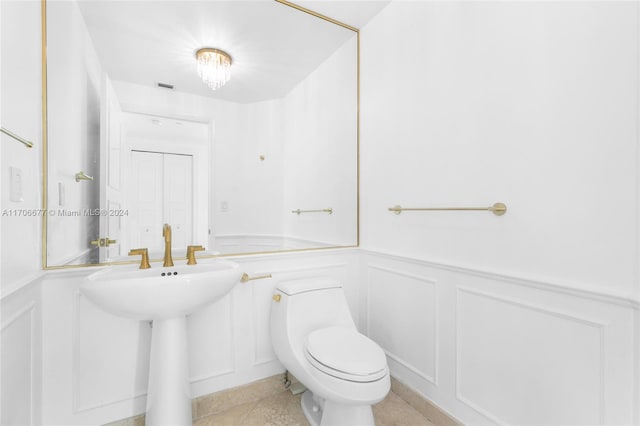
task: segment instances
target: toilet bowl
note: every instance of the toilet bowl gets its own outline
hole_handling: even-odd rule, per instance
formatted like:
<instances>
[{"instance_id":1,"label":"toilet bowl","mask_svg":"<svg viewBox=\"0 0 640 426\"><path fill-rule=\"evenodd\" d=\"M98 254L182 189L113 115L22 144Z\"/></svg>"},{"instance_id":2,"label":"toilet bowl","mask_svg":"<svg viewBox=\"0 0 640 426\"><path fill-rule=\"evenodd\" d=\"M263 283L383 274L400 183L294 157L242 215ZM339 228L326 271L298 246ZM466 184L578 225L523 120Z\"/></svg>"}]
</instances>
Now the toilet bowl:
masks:
<instances>
[{"instance_id":1,"label":"toilet bowl","mask_svg":"<svg viewBox=\"0 0 640 426\"><path fill-rule=\"evenodd\" d=\"M349 311L341 284L337 281L325 279L308 279L280 283L276 288L271 309L270 327L273 348L280 362L308 389L302 397L302 409L311 425L323 426L352 425L375 425L371 406L385 398L390 388L389 372L384 351L373 341L358 332Z\"/></svg>"}]
</instances>

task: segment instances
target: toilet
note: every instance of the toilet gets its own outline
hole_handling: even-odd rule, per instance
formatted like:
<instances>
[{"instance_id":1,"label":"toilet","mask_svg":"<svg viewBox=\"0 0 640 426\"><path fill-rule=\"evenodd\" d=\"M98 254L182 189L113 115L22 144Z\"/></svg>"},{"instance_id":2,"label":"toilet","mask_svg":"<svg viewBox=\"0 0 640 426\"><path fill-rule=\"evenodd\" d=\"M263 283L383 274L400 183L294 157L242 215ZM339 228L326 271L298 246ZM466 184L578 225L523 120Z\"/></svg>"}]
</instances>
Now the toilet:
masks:
<instances>
[{"instance_id":1,"label":"toilet","mask_svg":"<svg viewBox=\"0 0 640 426\"><path fill-rule=\"evenodd\" d=\"M374 425L372 405L384 399L390 389L390 375L384 351L374 342L357 331L347 305L342 286L338 281L327 279L308 279L283 282L276 286L271 309L270 328L273 348L279 360L307 389L302 398L302 409L308 421L315 426L329 426Z\"/></svg>"}]
</instances>

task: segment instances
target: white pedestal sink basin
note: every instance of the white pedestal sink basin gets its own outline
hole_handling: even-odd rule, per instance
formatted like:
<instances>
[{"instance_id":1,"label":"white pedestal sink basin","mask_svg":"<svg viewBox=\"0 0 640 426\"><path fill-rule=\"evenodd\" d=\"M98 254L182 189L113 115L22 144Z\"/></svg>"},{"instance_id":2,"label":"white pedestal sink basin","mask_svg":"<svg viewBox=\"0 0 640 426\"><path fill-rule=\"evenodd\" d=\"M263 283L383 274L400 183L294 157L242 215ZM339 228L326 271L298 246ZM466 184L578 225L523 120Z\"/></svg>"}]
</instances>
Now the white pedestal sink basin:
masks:
<instances>
[{"instance_id":1,"label":"white pedestal sink basin","mask_svg":"<svg viewBox=\"0 0 640 426\"><path fill-rule=\"evenodd\" d=\"M153 267L149 269L140 269L135 265L109 267L89 275L80 290L86 297L109 312L133 319L153 321L148 391L147 396L146 425L190 426L192 422L190 385L188 379L188 366L186 316L226 295L239 281L242 274L237 263L225 260L202 261L197 265L180 265L172 267Z\"/></svg>"}]
</instances>

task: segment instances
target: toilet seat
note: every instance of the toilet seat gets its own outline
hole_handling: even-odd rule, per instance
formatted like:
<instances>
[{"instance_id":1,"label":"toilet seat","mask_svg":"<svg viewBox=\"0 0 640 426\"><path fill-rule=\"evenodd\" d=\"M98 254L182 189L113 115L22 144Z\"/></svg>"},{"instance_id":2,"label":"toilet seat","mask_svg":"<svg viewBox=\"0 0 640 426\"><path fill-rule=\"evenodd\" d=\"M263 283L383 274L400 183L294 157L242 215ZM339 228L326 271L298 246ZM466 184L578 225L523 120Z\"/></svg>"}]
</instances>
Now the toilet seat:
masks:
<instances>
[{"instance_id":1,"label":"toilet seat","mask_svg":"<svg viewBox=\"0 0 640 426\"><path fill-rule=\"evenodd\" d=\"M311 365L324 373L340 379L355 382L373 382L381 379L388 373L385 353L378 345L367 337L359 333L355 329L343 327L328 327L313 331L305 338L305 356Z\"/></svg>"}]
</instances>

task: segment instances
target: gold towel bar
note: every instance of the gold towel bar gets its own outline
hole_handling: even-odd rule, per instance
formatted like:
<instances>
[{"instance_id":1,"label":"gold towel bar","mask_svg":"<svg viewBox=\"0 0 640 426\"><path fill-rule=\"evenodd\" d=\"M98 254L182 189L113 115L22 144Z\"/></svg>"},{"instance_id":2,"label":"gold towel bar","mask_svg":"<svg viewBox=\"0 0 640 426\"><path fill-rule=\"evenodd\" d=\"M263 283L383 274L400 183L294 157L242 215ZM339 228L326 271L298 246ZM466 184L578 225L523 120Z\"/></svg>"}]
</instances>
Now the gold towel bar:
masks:
<instances>
[{"instance_id":1,"label":"gold towel bar","mask_svg":"<svg viewBox=\"0 0 640 426\"><path fill-rule=\"evenodd\" d=\"M398 205L390 208L387 210L394 212L395 214L399 214L403 211L488 211L492 212L495 216L501 216L505 214L507 210L507 206L502 203L495 203L489 207L457 207L435 208L404 208Z\"/></svg>"},{"instance_id":2,"label":"gold towel bar","mask_svg":"<svg viewBox=\"0 0 640 426\"><path fill-rule=\"evenodd\" d=\"M302 213L312 213L323 212L331 214L333 213L333 209L331 208L326 208L328 209L307 210L300 210L302 209L292 210L291 212L299 215Z\"/></svg>"},{"instance_id":3,"label":"gold towel bar","mask_svg":"<svg viewBox=\"0 0 640 426\"><path fill-rule=\"evenodd\" d=\"M267 274L251 277L246 273L243 273L240 279L240 282L245 283L252 280L255 280L267 278L272 278L272 276L271 274Z\"/></svg>"},{"instance_id":4,"label":"gold towel bar","mask_svg":"<svg viewBox=\"0 0 640 426\"><path fill-rule=\"evenodd\" d=\"M26 147L31 148L33 147L33 143L21 137L6 129L2 127L0 127L0 132L1 132L9 136L25 145Z\"/></svg>"}]
</instances>

